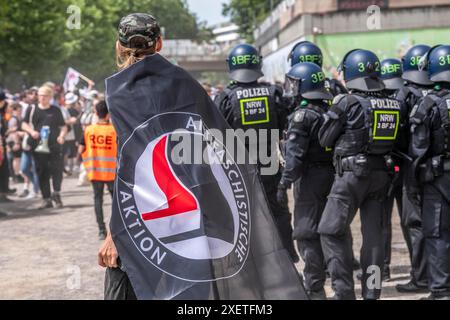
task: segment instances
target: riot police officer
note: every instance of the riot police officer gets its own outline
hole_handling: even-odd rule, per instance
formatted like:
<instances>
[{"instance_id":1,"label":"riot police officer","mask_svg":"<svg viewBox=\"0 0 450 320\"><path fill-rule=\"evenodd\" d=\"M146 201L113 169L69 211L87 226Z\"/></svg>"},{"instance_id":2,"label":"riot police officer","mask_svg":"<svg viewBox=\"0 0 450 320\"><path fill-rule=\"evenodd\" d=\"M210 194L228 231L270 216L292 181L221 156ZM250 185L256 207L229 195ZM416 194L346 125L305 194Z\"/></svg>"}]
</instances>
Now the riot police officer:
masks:
<instances>
[{"instance_id":1,"label":"riot police officer","mask_svg":"<svg viewBox=\"0 0 450 320\"><path fill-rule=\"evenodd\" d=\"M420 208L418 204L411 200L412 196L406 190L412 190L412 187L407 187L407 185L413 183L413 177L408 176L410 163L407 161L403 161L404 182L402 214L401 219L402 229L407 233L405 238L409 253L411 262L411 280L405 284L400 284L395 287L400 292L414 292L416 293L427 292L427 284L426 259L424 255L424 239L422 229L422 222ZM425 45L416 45L409 49L402 59L403 65L403 78L406 82L406 85L398 91L396 98L405 104L410 114L415 105L419 104L422 99L433 89L433 83L429 78L426 65L419 69L420 62L424 55L429 51L430 47Z\"/></svg>"},{"instance_id":2,"label":"riot police officer","mask_svg":"<svg viewBox=\"0 0 450 320\"><path fill-rule=\"evenodd\" d=\"M318 132L323 122L323 117L329 106L329 102L333 97L325 87L325 75L319 66L309 62L295 64L286 75L286 87L285 94L293 98L297 106L294 111L289 117L289 125L285 141L285 165L279 187L277 197L280 204L287 203L286 190L295 182L294 195L295 202L294 215L294 228L293 237L297 242L300 254L305 264L303 273L305 280L305 286L311 299L326 299L324 288L326 278L324 258L317 229L334 177L334 169L332 161L332 152L320 146L318 138Z\"/></svg>"},{"instance_id":3,"label":"riot police officer","mask_svg":"<svg viewBox=\"0 0 450 320\"><path fill-rule=\"evenodd\" d=\"M321 50L318 46L313 43L309 41L299 41L293 48L288 56L288 60L292 67L299 63L309 62L317 65L322 69L323 63L323 55ZM334 97L340 94L348 93L347 89L341 84L341 82L335 79L330 79L326 77L325 80L325 86ZM352 256L354 270L358 270L360 268L360 264L354 256ZM291 112L297 107L295 100L291 99L288 103L290 107L289 108ZM351 238L352 244L353 242L353 238Z\"/></svg>"},{"instance_id":4,"label":"riot police officer","mask_svg":"<svg viewBox=\"0 0 450 320\"><path fill-rule=\"evenodd\" d=\"M385 252L383 276L383 280L390 280L390 275L391 250L392 234L392 214L394 202L396 202L398 211L400 216L402 211L402 203L403 171L401 171L403 160L400 156L392 156L395 163L395 172L393 172L392 182L390 188L389 188L384 217L383 229L385 248ZM401 60L389 58L381 61L381 79L385 87L384 92L388 97L395 98L399 90L403 87L405 82L402 77L402 64ZM406 240L407 233L406 230L403 230L403 234Z\"/></svg>"},{"instance_id":5,"label":"riot police officer","mask_svg":"<svg viewBox=\"0 0 450 320\"><path fill-rule=\"evenodd\" d=\"M288 112L284 104L282 89L276 86L258 83L257 80L263 76L261 69L262 65L262 58L253 46L246 44L241 44L232 49L227 60L230 73L230 77L233 81L215 101L219 109L232 128L246 131L250 129L258 130L283 130L286 125ZM276 197L278 184L282 173L278 171L275 175L260 175L268 199L269 205L278 228L283 244L290 254L294 262L298 262L299 258L296 252L292 238L291 215L287 206L279 205ZM258 141L258 147L266 144L268 153L273 159L271 147L274 142L270 140L271 135L267 133L268 141ZM259 157L260 153L258 149L258 165L262 166ZM246 148L250 146L246 139Z\"/></svg>"},{"instance_id":6,"label":"riot police officer","mask_svg":"<svg viewBox=\"0 0 450 320\"><path fill-rule=\"evenodd\" d=\"M361 227L363 242L360 259L362 270L362 295L364 299L379 299L381 291L381 281L384 253L382 231L382 216L390 179L388 172L393 163L389 155L395 144L401 121L401 102L385 97L382 92L384 86L380 78L380 61L373 52L356 48L345 55L340 67L350 94L336 96L333 104L325 116L325 121L319 132L319 142L324 147L334 147L334 160L336 175L318 228L327 265L331 275L332 287L335 292L335 299L355 299L351 254L351 248L349 227L358 209L360 209Z\"/></svg>"},{"instance_id":7,"label":"riot police officer","mask_svg":"<svg viewBox=\"0 0 450 320\"><path fill-rule=\"evenodd\" d=\"M313 43L309 41L301 41L296 44L291 51L288 57L291 67L298 63L308 62L317 64L321 69L323 66L323 55L321 50L318 46ZM328 88L332 95L335 96L339 94L347 93L346 88L338 80L334 79L325 78L325 87Z\"/></svg>"},{"instance_id":8,"label":"riot police officer","mask_svg":"<svg viewBox=\"0 0 450 320\"><path fill-rule=\"evenodd\" d=\"M423 232L425 239L425 254L427 258L428 278L428 287L431 292L429 299L439 299L450 300L450 143L450 45L440 45L431 49L427 56L427 61L421 61L428 64L430 78L436 85L434 91L430 93L413 110L410 117L411 127L411 152L414 158L413 172L415 177L419 178L420 193L419 198L422 203L422 210Z\"/></svg>"}]
</instances>

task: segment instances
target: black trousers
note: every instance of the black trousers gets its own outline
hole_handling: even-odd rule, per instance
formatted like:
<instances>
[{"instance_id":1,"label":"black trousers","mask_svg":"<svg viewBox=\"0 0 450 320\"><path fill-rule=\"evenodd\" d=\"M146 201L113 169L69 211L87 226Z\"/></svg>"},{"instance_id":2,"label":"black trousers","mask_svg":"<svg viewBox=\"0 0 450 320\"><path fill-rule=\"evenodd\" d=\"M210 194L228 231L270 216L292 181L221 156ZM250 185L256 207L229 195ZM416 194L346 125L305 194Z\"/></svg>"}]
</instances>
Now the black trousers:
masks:
<instances>
[{"instance_id":1,"label":"black trousers","mask_svg":"<svg viewBox=\"0 0 450 320\"><path fill-rule=\"evenodd\" d=\"M63 176L63 163L62 148L58 146L59 147L52 148L50 154L39 153L33 152L36 165L36 168L39 179L40 188L42 195L44 199L49 199L51 196L50 180L52 180L53 190L55 192L60 192Z\"/></svg>"},{"instance_id":2,"label":"black trousers","mask_svg":"<svg viewBox=\"0 0 450 320\"><path fill-rule=\"evenodd\" d=\"M334 168L332 164L328 166L312 166L307 169L301 178L294 184L294 197L295 201L294 216L294 224L293 237L297 242L301 257L305 264L303 272L305 283L305 287L307 291L319 291L323 290L326 279L325 266L325 262L318 231L318 226L327 201L328 196L334 180Z\"/></svg>"},{"instance_id":3,"label":"black trousers","mask_svg":"<svg viewBox=\"0 0 450 320\"><path fill-rule=\"evenodd\" d=\"M402 229L405 230L405 237L411 261L411 280L417 285L421 287L427 287L428 280L427 277L427 259L425 255L425 238L423 234L422 223L422 212L421 208L411 202L405 187L403 193L403 207L401 219Z\"/></svg>"},{"instance_id":4,"label":"black trousers","mask_svg":"<svg viewBox=\"0 0 450 320\"><path fill-rule=\"evenodd\" d=\"M443 176L436 178L433 183L425 184L424 188L423 213L423 233L425 237L425 251L427 259L428 289L436 296L450 296L450 172L446 172Z\"/></svg>"},{"instance_id":5,"label":"black trousers","mask_svg":"<svg viewBox=\"0 0 450 320\"><path fill-rule=\"evenodd\" d=\"M7 194L9 190L9 169L7 156L6 152L6 148L3 148L3 161L0 166L0 194Z\"/></svg>"},{"instance_id":6,"label":"black trousers","mask_svg":"<svg viewBox=\"0 0 450 320\"><path fill-rule=\"evenodd\" d=\"M119 268L107 268L105 276L104 299L107 300L137 300L136 296L132 287L129 279L126 273Z\"/></svg>"},{"instance_id":7,"label":"black trousers","mask_svg":"<svg viewBox=\"0 0 450 320\"><path fill-rule=\"evenodd\" d=\"M278 174L270 176L265 175L261 175L261 179L271 211L278 229L283 245L288 252L292 256L296 255L296 251L294 245L292 234L291 215L288 208L280 205L277 200L278 185L281 178L281 173L279 172Z\"/></svg>"},{"instance_id":8,"label":"black trousers","mask_svg":"<svg viewBox=\"0 0 450 320\"><path fill-rule=\"evenodd\" d=\"M382 229L384 208L386 197L390 182L390 178L386 171L380 170L371 170L366 177L358 177L351 171L344 172L342 176L336 175L318 230L321 235L322 247L331 277L335 298L344 300L355 299L352 258L352 248L350 232L350 225L360 208L361 228L363 242L360 256L362 272L362 294L364 299L379 299L381 292L381 275L384 257L384 247Z\"/></svg>"},{"instance_id":9,"label":"black trousers","mask_svg":"<svg viewBox=\"0 0 450 320\"><path fill-rule=\"evenodd\" d=\"M397 180L394 184L391 194L388 195L386 202L385 211L383 219L383 231L385 252L384 263L384 267L389 267L391 263L392 247L392 214L394 206L394 201L397 205L398 213L401 219L402 214L403 180L400 175ZM408 231L402 224L401 226L403 235L406 241L408 242Z\"/></svg>"},{"instance_id":10,"label":"black trousers","mask_svg":"<svg viewBox=\"0 0 450 320\"><path fill-rule=\"evenodd\" d=\"M107 182L99 181L91 181L92 184L94 192L94 205L96 217L100 232L101 231L106 231L106 227L104 222L103 205L103 199L104 189L105 185L106 185L111 196L112 197L113 196L114 182L114 181Z\"/></svg>"}]
</instances>

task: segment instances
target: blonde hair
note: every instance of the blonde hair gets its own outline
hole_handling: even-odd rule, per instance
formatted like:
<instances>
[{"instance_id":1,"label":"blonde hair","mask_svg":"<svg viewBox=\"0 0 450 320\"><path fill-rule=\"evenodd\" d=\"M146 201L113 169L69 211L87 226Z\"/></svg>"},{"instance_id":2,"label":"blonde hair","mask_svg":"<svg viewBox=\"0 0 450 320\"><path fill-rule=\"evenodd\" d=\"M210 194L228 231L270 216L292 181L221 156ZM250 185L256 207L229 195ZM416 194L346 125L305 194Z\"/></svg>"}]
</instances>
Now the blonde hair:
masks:
<instances>
[{"instance_id":1,"label":"blonde hair","mask_svg":"<svg viewBox=\"0 0 450 320\"><path fill-rule=\"evenodd\" d=\"M51 97L53 97L53 90L50 86L46 85L44 85L40 87L38 92L42 92Z\"/></svg>"},{"instance_id":2,"label":"blonde hair","mask_svg":"<svg viewBox=\"0 0 450 320\"><path fill-rule=\"evenodd\" d=\"M116 46L116 64L120 71L143 59L147 56L151 55L156 53L156 48L158 41L156 41L151 47L143 49L129 48L122 46L118 40Z\"/></svg>"}]
</instances>

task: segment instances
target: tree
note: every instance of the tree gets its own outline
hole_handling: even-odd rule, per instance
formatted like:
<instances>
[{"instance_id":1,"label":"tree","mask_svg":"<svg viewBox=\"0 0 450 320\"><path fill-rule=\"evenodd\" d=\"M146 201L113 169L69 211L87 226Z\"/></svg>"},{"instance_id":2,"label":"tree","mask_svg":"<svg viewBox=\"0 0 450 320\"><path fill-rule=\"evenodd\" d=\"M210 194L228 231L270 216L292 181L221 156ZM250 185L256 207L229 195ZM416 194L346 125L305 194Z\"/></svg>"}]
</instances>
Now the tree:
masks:
<instances>
[{"instance_id":1,"label":"tree","mask_svg":"<svg viewBox=\"0 0 450 320\"><path fill-rule=\"evenodd\" d=\"M48 80L60 83L63 79L66 71L69 66L92 78L102 87L104 78L116 71L114 57L115 43L117 39L117 27L121 17L133 12L148 12L155 16L164 30L166 39L205 39L210 33L204 25L199 24L195 15L189 11L186 2L182 0L142 0L138 1L126 0L24 0L18 1L0 0L0 83L15 90L20 89L22 85L40 84ZM71 19L71 14L68 10L69 6L76 6L80 13L80 28L68 28L67 21Z\"/></svg>"},{"instance_id":2,"label":"tree","mask_svg":"<svg viewBox=\"0 0 450 320\"><path fill-rule=\"evenodd\" d=\"M241 35L246 38L246 41L253 42L253 30L257 27L282 0L232 0L227 4L223 4L223 14L230 17L232 22L239 26Z\"/></svg>"}]
</instances>

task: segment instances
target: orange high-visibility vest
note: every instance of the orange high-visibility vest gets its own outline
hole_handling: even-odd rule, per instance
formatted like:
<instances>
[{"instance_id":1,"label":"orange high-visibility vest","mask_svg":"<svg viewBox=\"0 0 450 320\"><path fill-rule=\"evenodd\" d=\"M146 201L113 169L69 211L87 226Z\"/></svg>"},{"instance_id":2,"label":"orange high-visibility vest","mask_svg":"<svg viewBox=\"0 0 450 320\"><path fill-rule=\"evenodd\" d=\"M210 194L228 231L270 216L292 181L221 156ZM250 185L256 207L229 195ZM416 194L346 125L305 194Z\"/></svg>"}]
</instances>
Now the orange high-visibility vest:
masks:
<instances>
[{"instance_id":1,"label":"orange high-visibility vest","mask_svg":"<svg viewBox=\"0 0 450 320\"><path fill-rule=\"evenodd\" d=\"M86 148L82 155L84 168L86 169L88 176L89 181L114 181L116 172L117 150L116 133L114 127L110 124L95 124L87 127L84 134Z\"/></svg>"}]
</instances>

